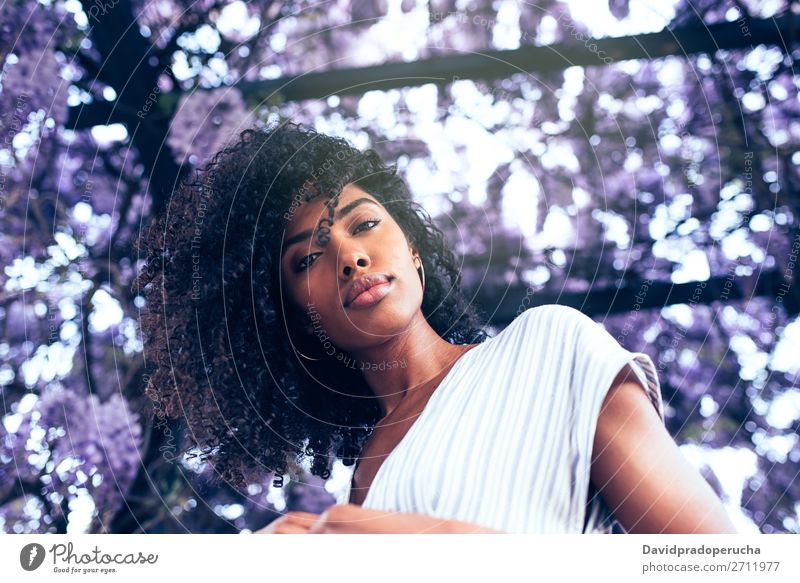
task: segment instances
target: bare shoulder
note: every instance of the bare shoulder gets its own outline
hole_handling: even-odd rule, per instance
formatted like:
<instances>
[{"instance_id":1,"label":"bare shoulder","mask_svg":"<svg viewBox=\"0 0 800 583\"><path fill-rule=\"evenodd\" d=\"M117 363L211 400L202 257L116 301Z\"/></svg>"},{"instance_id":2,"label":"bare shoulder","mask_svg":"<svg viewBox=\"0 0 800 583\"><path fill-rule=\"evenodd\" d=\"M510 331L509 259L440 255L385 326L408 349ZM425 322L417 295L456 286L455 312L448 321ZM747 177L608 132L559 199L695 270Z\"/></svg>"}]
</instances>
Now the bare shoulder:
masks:
<instances>
[{"instance_id":1,"label":"bare shoulder","mask_svg":"<svg viewBox=\"0 0 800 583\"><path fill-rule=\"evenodd\" d=\"M592 321L587 315L572 307L559 304L544 304L527 309L518 314L515 320L539 320L566 319L578 321L584 319Z\"/></svg>"},{"instance_id":2,"label":"bare shoulder","mask_svg":"<svg viewBox=\"0 0 800 583\"><path fill-rule=\"evenodd\" d=\"M733 533L737 532L719 499L706 481L684 456L668 432L639 383L624 380L632 372L628 364L616 378L604 400L598 419L593 446L590 478L617 519L629 533Z\"/></svg>"}]
</instances>

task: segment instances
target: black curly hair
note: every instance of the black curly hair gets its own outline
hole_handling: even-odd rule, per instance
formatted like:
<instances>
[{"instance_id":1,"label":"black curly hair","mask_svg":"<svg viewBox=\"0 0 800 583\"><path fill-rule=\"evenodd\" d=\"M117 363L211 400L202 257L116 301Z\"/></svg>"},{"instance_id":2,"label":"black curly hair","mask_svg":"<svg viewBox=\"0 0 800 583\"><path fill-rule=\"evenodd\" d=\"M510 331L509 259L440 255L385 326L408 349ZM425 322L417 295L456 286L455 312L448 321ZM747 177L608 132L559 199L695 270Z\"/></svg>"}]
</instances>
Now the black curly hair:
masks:
<instances>
[{"instance_id":1,"label":"black curly hair","mask_svg":"<svg viewBox=\"0 0 800 583\"><path fill-rule=\"evenodd\" d=\"M343 139L329 136L290 121L267 127L260 124L242 131L235 140L180 184L163 212L154 217L149 228L141 234L135 246L147 261L133 285L147 300L141 319L146 361L151 371L145 391L169 417L185 422L183 451L198 450L200 460L208 460L217 475L211 477L240 487L273 474L275 486L283 485L283 475L306 456L312 457L311 473L327 480L335 457L352 466L382 412L360 371L329 358L307 364L296 356L291 342L300 336L296 317L285 313L279 285L280 247L290 209L301 200L325 196L328 203L352 182L380 201L419 252L426 274L422 311L432 328L444 339L455 344L480 343L487 339L478 310L466 300L454 256L428 214L411 197L395 166L385 166L374 150L359 151Z\"/></svg>"}]
</instances>

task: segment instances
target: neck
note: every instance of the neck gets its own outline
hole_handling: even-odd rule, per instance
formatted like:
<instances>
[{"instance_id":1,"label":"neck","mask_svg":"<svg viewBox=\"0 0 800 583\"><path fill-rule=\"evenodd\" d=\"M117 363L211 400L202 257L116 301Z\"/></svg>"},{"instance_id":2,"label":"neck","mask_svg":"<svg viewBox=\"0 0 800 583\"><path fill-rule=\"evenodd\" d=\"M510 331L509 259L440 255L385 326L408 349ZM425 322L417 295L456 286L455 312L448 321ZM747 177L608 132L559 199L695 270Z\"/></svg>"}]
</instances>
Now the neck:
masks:
<instances>
[{"instance_id":1,"label":"neck","mask_svg":"<svg viewBox=\"0 0 800 583\"><path fill-rule=\"evenodd\" d=\"M379 401L384 417L392 413L406 396L417 390L423 390L444 376L460 356L476 345L454 345L443 339L430 326L420 311L415 320L403 334L399 334L383 344L350 352L351 356L362 365L362 373L366 382Z\"/></svg>"}]
</instances>

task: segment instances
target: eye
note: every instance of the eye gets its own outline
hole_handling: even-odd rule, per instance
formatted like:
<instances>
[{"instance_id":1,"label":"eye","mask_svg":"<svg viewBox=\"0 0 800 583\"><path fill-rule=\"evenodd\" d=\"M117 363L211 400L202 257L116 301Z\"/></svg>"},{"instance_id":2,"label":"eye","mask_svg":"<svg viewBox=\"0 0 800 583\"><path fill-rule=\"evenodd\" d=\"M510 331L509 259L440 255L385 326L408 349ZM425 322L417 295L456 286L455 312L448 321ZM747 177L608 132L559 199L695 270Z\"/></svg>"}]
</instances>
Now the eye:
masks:
<instances>
[{"instance_id":1,"label":"eye","mask_svg":"<svg viewBox=\"0 0 800 583\"><path fill-rule=\"evenodd\" d=\"M373 218L365 221L361 222L358 226L354 231L354 234L360 232L362 226L366 224L373 223L375 223L375 226L370 227L369 230L374 229L381 221L381 220L377 218Z\"/></svg>"},{"instance_id":2,"label":"eye","mask_svg":"<svg viewBox=\"0 0 800 583\"><path fill-rule=\"evenodd\" d=\"M302 258L297 264L295 268L295 272L301 272L313 264L313 259L308 263L306 263L306 259L314 258L322 253L313 253ZM367 230L372 230L382 221L378 218L373 218L362 222L357 226L353 233L354 234L359 233L364 225L375 223Z\"/></svg>"},{"instance_id":3,"label":"eye","mask_svg":"<svg viewBox=\"0 0 800 583\"><path fill-rule=\"evenodd\" d=\"M321 253L316 253L303 257L297 264L295 268L295 272L302 272L313 262L306 264L305 261L310 258L320 254Z\"/></svg>"}]
</instances>

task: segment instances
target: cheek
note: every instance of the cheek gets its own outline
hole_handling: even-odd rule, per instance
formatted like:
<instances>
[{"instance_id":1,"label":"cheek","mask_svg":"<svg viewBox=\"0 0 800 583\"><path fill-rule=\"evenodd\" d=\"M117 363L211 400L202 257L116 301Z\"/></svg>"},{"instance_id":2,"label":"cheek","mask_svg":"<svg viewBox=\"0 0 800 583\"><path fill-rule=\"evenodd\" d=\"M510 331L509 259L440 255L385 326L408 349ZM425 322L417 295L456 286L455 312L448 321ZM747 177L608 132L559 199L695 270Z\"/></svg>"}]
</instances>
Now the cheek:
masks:
<instances>
[{"instance_id":1,"label":"cheek","mask_svg":"<svg viewBox=\"0 0 800 583\"><path fill-rule=\"evenodd\" d=\"M407 284L415 281L418 277L414 263L413 258L405 246L401 243L393 246L394 251L392 256L391 263L394 267L397 276L403 279ZM414 291L410 287L405 291Z\"/></svg>"},{"instance_id":2,"label":"cheek","mask_svg":"<svg viewBox=\"0 0 800 583\"><path fill-rule=\"evenodd\" d=\"M322 265L316 274L304 274L295 280L293 296L297 305L306 312L313 311L320 315L327 322L337 322L344 318L344 308L340 305L339 298L342 291L336 286L341 285L332 274L322 275Z\"/></svg>"},{"instance_id":3,"label":"cheek","mask_svg":"<svg viewBox=\"0 0 800 583\"><path fill-rule=\"evenodd\" d=\"M281 292L285 300L292 305L293 308L301 313L307 312L311 309L310 304L318 304L319 291L318 293L319 286L314 286L314 280L306 274L294 274L287 276L284 275L280 283L281 287ZM319 310L318 305L315 309Z\"/></svg>"}]
</instances>

